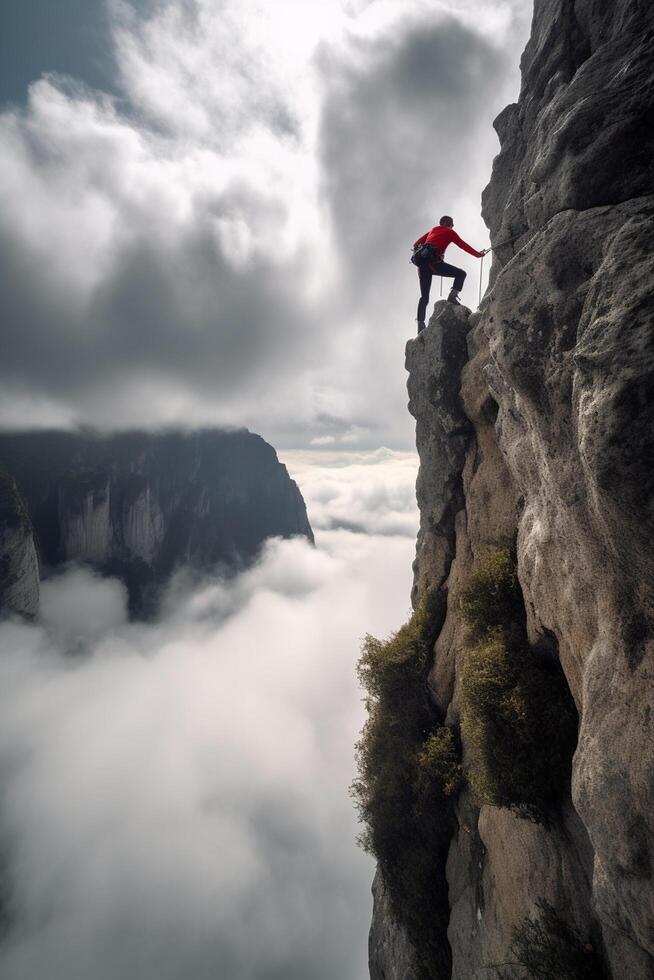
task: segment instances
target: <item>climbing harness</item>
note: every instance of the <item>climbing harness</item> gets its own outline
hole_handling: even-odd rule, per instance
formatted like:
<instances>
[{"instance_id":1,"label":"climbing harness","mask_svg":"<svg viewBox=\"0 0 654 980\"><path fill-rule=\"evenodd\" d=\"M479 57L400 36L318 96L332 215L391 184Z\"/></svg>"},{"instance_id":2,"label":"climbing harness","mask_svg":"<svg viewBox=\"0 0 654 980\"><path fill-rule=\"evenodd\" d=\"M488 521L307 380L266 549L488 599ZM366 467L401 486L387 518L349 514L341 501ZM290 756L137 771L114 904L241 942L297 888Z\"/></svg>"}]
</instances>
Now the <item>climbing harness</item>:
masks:
<instances>
[{"instance_id":1,"label":"climbing harness","mask_svg":"<svg viewBox=\"0 0 654 980\"><path fill-rule=\"evenodd\" d=\"M431 244L425 243L415 249L409 261L418 267L435 264L443 260L442 254Z\"/></svg>"}]
</instances>

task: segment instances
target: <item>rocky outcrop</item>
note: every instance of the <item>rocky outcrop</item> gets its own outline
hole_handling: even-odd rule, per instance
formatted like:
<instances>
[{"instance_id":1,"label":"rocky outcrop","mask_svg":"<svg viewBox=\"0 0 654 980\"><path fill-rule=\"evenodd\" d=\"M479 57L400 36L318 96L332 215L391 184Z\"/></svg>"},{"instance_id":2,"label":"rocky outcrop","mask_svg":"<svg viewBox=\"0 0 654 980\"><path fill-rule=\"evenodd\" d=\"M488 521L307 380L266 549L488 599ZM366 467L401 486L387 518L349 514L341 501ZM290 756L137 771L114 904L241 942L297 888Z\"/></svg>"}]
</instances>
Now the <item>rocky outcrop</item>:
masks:
<instances>
[{"instance_id":1,"label":"rocky outcrop","mask_svg":"<svg viewBox=\"0 0 654 980\"><path fill-rule=\"evenodd\" d=\"M205 430L200 432L151 434L134 432L104 437L78 433L42 432L0 435L0 464L14 476L26 500L43 564L48 568L71 561L88 563L104 573L122 576L128 586L132 611L143 612L153 606L159 586L181 565L198 571L235 570L254 559L266 537L302 535L314 541L301 493L270 445L249 431Z\"/></svg>"},{"instance_id":2,"label":"rocky outcrop","mask_svg":"<svg viewBox=\"0 0 654 980\"><path fill-rule=\"evenodd\" d=\"M440 587L447 577L454 553L454 517L463 505L462 470L472 429L459 396L461 371L467 359L466 333L453 306L442 304L443 330L421 333L418 343L407 345L409 410L416 419L416 441L420 455L420 467L416 488L420 522L414 567L415 577L413 597L430 587Z\"/></svg>"},{"instance_id":3,"label":"rocky outcrop","mask_svg":"<svg viewBox=\"0 0 654 980\"><path fill-rule=\"evenodd\" d=\"M654 212L652 150L654 13L650 5L630 1L536 0L532 36L523 58L521 98L496 120L502 147L483 198L484 216L496 248L489 292L475 315L438 304L426 331L406 346L410 398L421 461L418 494L422 518L416 558L414 598L434 587L451 600L480 557L492 546L515 547L531 645L559 663L579 713L579 732L567 802L551 825L534 824L505 809L478 805L466 790L459 796L447 870L450 912L448 935L456 980L498 975L498 965L508 961L514 932L543 900L598 951L614 980L654 978L654 721L651 710L654 676L654 467L654 262L651 245ZM464 630L452 601L436 644L429 686L451 726L459 726L461 666L466 655ZM388 974L390 960L370 971L374 980Z\"/></svg>"},{"instance_id":4,"label":"rocky outcrop","mask_svg":"<svg viewBox=\"0 0 654 980\"><path fill-rule=\"evenodd\" d=\"M372 885L373 905L373 915L369 938L369 962L370 976L379 980L421 980L421 971L413 948L404 928L394 917L389 896L380 869L378 868Z\"/></svg>"},{"instance_id":5,"label":"rocky outcrop","mask_svg":"<svg viewBox=\"0 0 654 980\"><path fill-rule=\"evenodd\" d=\"M5 474L0 473L0 617L15 614L31 619L37 615L39 602L39 569L30 520L24 503L13 480Z\"/></svg>"}]
</instances>

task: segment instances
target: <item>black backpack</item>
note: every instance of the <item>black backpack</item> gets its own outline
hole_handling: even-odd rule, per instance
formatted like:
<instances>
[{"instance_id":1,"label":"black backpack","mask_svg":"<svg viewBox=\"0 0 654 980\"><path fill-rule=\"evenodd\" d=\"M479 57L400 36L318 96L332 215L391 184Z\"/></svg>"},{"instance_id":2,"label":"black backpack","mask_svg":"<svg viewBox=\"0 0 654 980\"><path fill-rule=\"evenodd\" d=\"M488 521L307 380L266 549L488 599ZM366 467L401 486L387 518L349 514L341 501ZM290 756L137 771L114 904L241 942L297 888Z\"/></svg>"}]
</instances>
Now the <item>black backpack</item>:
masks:
<instances>
[{"instance_id":1,"label":"black backpack","mask_svg":"<svg viewBox=\"0 0 654 980\"><path fill-rule=\"evenodd\" d=\"M442 254L431 244L426 243L418 246L409 260L419 268L424 267L430 264L441 262L443 258Z\"/></svg>"}]
</instances>

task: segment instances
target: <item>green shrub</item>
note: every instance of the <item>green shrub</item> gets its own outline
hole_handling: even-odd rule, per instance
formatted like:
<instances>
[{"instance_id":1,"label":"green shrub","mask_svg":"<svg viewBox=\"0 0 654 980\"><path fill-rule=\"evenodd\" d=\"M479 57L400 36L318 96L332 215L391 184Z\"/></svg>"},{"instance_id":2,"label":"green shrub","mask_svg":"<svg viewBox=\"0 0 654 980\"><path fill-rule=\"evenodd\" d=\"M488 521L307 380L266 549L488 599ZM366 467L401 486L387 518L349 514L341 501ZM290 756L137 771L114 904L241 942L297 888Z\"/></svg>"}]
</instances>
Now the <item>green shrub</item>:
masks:
<instances>
[{"instance_id":1,"label":"green shrub","mask_svg":"<svg viewBox=\"0 0 654 980\"><path fill-rule=\"evenodd\" d=\"M563 920L549 903L542 901L536 904L538 911L535 917L527 917L519 928L515 931L511 947L511 954L516 961L499 973L500 980L562 980L608 980L609 976L601 955L591 942L584 940L576 930Z\"/></svg>"},{"instance_id":2,"label":"green shrub","mask_svg":"<svg viewBox=\"0 0 654 980\"><path fill-rule=\"evenodd\" d=\"M432 594L422 601L408 623L384 642L368 635L364 641L357 673L367 693L368 718L357 746L358 777L351 788L364 828L359 841L379 862L395 916L403 924L421 960L425 978L449 975L450 955L446 937L448 915L447 892L444 870L451 829L451 800L462 782L459 745L452 730L442 726L428 692L427 681L436 637L442 621L442 598Z\"/></svg>"},{"instance_id":3,"label":"green shrub","mask_svg":"<svg viewBox=\"0 0 654 980\"><path fill-rule=\"evenodd\" d=\"M438 794L447 798L453 795L461 788L463 781L463 771L460 761L460 748L451 729L441 726L427 738L417 755L416 766L417 777L415 786L417 798L421 801L432 799Z\"/></svg>"},{"instance_id":4,"label":"green shrub","mask_svg":"<svg viewBox=\"0 0 654 980\"><path fill-rule=\"evenodd\" d=\"M482 641L501 627L508 632L524 629L525 616L521 590L518 582L515 561L508 549L495 549L488 552L479 563L459 592L459 605L462 617L468 629L468 641L472 644Z\"/></svg>"},{"instance_id":5,"label":"green shrub","mask_svg":"<svg viewBox=\"0 0 654 980\"><path fill-rule=\"evenodd\" d=\"M468 580L461 594L460 610L468 629L468 648L461 675L462 737L473 750L468 778L478 801L509 808L522 816L547 823L554 807L569 787L571 762L577 739L577 712L558 661L540 656L530 649L527 639L524 612L514 567L508 551L497 551L488 555Z\"/></svg>"}]
</instances>

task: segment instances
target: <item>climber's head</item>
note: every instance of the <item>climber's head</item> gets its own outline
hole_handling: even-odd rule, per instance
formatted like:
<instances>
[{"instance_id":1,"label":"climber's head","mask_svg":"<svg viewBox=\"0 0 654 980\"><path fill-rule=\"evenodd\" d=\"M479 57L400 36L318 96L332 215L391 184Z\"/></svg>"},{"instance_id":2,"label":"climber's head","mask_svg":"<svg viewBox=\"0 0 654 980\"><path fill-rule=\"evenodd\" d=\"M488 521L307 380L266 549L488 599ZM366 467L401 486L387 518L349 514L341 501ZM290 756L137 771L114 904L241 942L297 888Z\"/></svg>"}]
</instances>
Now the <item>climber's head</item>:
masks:
<instances>
[{"instance_id":1,"label":"climber's head","mask_svg":"<svg viewBox=\"0 0 654 980\"><path fill-rule=\"evenodd\" d=\"M439 225L448 227L452 228L454 224L453 217L445 215L440 218Z\"/></svg>"}]
</instances>

